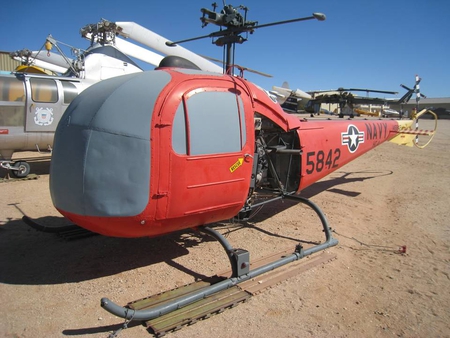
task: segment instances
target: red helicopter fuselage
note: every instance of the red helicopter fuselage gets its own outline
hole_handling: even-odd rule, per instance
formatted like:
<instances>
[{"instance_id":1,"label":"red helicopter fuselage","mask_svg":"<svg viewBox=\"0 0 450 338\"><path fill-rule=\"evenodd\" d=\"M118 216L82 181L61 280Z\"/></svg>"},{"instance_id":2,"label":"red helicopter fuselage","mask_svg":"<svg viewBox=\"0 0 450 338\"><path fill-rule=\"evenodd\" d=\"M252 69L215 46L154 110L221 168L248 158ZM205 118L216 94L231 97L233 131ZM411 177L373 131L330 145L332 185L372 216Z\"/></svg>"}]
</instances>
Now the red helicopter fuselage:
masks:
<instances>
[{"instance_id":1,"label":"red helicopter fuselage","mask_svg":"<svg viewBox=\"0 0 450 338\"><path fill-rule=\"evenodd\" d=\"M275 196L296 193L385 141L398 135L399 123L393 120L329 120L307 121L287 113L261 88L239 77L186 69L160 68L152 71L123 76L103 81L87 89L76 98L66 111L57 128L50 175L50 187L54 206L66 217L79 226L104 235L122 237L155 236L231 218L244 211L250 211L260 191L269 191Z\"/></svg>"}]
</instances>

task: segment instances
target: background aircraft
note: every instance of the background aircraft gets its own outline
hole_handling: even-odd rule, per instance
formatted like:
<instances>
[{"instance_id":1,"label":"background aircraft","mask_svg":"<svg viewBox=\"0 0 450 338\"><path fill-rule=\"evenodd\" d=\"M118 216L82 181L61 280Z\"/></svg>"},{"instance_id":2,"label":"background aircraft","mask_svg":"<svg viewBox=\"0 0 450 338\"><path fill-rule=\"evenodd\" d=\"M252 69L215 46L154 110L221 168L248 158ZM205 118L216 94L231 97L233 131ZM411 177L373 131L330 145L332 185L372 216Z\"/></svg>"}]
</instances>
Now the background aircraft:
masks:
<instances>
[{"instance_id":1,"label":"background aircraft","mask_svg":"<svg viewBox=\"0 0 450 338\"><path fill-rule=\"evenodd\" d=\"M277 96L277 99L284 110L288 112L299 113L306 112L313 116L326 112L322 110L321 104L334 104L338 105L338 110L337 115L342 118L345 114L351 117L355 115L363 115L389 117L400 116L400 112L398 112L385 106L389 104L403 104L409 101L414 93L426 98L426 95L420 94L419 89L420 78L416 76L416 83L412 89L402 84L400 86L408 91L399 99L368 97L369 93L381 93L393 95L399 92L390 91L355 88L340 88L333 90L322 90L305 92L299 89L291 90L286 81L281 87L273 86L271 93ZM359 105L378 105L382 107L376 112L364 108ZM366 96L355 95L353 92L367 92Z\"/></svg>"},{"instance_id":2,"label":"background aircraft","mask_svg":"<svg viewBox=\"0 0 450 338\"><path fill-rule=\"evenodd\" d=\"M284 110L288 112L297 113L303 110L306 105L312 98L310 94L299 89L293 90L289 88L289 84L285 80L281 87L273 86L270 93L276 97L278 102Z\"/></svg>"},{"instance_id":3,"label":"background aircraft","mask_svg":"<svg viewBox=\"0 0 450 338\"><path fill-rule=\"evenodd\" d=\"M174 55L181 54L196 62L203 70L221 73L223 68L179 46L171 47L153 42L168 40L132 22L115 23L103 20L101 22L87 25L81 29L81 35L90 41L90 47L86 50L72 48L72 52L76 55L76 59L68 58L61 50L57 41L51 36L47 36L46 51L34 51L24 50L11 53L13 58L22 62L21 71L0 75L0 166L8 170L13 177L25 177L30 173L30 167L26 160L12 160L13 153L17 151L35 151L52 153L54 133L59 120L68 106L77 95L88 87L95 83L113 77L143 71L129 56L134 57L156 66L161 62L163 56L117 37L117 35L128 38L133 38L140 43L152 45L154 49ZM50 52L54 46L60 54Z\"/></svg>"},{"instance_id":4,"label":"background aircraft","mask_svg":"<svg viewBox=\"0 0 450 338\"><path fill-rule=\"evenodd\" d=\"M347 114L352 118L354 114L353 110L357 104L375 104L382 105L386 103L386 99L367 96L371 93L397 94L397 92L378 90L354 88L339 88L335 90L325 90L308 92L312 95L312 99L306 104L305 110L312 115L318 113L318 108L322 104L338 104L338 116L342 118ZM354 95L353 92L362 92L360 91L368 93L366 97ZM347 106L350 109L346 109Z\"/></svg>"}]
</instances>

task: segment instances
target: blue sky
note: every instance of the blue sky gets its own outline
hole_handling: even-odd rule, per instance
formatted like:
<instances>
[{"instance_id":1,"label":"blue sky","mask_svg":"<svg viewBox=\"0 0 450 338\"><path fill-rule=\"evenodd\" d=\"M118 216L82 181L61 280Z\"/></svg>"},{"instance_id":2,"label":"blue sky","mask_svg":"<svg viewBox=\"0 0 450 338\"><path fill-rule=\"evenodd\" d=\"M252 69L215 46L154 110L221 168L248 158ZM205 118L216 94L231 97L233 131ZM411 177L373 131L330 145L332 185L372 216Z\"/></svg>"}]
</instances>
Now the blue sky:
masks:
<instances>
[{"instance_id":1,"label":"blue sky","mask_svg":"<svg viewBox=\"0 0 450 338\"><path fill-rule=\"evenodd\" d=\"M249 8L247 20L257 21L261 24L309 16L314 12L322 12L327 16L326 21L321 22L314 20L257 29L245 43L236 47L235 63L273 75L272 79L246 72L246 78L267 89L287 81L291 88L299 88L305 91L331 89L340 87L367 88L382 90L398 91L400 97L405 91L400 85L413 86L416 73L422 78L421 91L429 97L450 97L450 0L339 1L335 0L283 0L273 1L242 0L238 2L225 1L235 6L243 4ZM24 48L39 51L49 33L58 41L81 48L88 48L89 42L81 38L78 30L87 24L98 22L102 18L112 21L133 21L171 40L179 40L209 34L219 29L213 24L201 29L201 7L211 9L212 0L198 1L175 0L157 1L130 0L126 1L82 0L73 1L59 0L43 0L37 1L24 0L19 3L12 1L4 2L0 16L0 51L14 51ZM222 49L212 44L210 38L182 44L187 48L197 53L217 58L222 58ZM220 9L224 2L216 0ZM154 69L149 64L145 69Z\"/></svg>"}]
</instances>

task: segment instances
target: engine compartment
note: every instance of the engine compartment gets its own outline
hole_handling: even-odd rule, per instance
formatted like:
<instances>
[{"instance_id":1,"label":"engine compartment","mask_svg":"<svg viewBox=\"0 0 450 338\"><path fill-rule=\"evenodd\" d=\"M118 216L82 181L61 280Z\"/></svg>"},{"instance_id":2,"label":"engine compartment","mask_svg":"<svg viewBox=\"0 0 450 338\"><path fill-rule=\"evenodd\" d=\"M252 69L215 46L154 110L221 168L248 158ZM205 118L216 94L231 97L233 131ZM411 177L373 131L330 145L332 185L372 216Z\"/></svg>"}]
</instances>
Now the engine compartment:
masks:
<instances>
[{"instance_id":1,"label":"engine compartment","mask_svg":"<svg viewBox=\"0 0 450 338\"><path fill-rule=\"evenodd\" d=\"M301 152L299 138L296 130L285 131L269 119L259 114L255 114L254 122L255 130L255 142L253 164L253 169L249 194L245 204L238 216L239 219L248 219L255 208L280 197L280 196L293 194L297 191L300 184L301 160Z\"/></svg>"}]
</instances>

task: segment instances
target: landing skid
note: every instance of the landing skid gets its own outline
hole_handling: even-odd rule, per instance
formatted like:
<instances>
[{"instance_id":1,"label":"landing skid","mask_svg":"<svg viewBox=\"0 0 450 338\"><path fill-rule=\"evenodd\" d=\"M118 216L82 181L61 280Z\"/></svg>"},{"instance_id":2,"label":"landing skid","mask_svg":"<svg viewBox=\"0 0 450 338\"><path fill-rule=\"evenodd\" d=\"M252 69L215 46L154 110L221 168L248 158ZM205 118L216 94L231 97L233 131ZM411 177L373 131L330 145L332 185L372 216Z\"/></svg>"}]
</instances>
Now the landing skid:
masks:
<instances>
[{"instance_id":1,"label":"landing skid","mask_svg":"<svg viewBox=\"0 0 450 338\"><path fill-rule=\"evenodd\" d=\"M133 307L123 307L116 304L107 298L101 298L101 306L107 311L121 318L126 319L126 324L133 320L142 321L148 321L157 318L224 291L244 282L310 255L338 244L338 241L332 236L331 229L325 216L319 207L311 201L303 197L291 195L285 195L282 197L293 200L307 205L313 209L319 217L321 221L325 235L325 242L306 249L305 250L301 244L297 244L293 253L282 257L275 261L250 270L250 265L249 252L242 249L234 249L224 236L213 229L206 226L199 227L199 230L218 240L225 250L230 261L232 274L229 278L193 291L187 294L180 295L176 298L156 305L152 307L140 310Z\"/></svg>"},{"instance_id":2,"label":"landing skid","mask_svg":"<svg viewBox=\"0 0 450 338\"><path fill-rule=\"evenodd\" d=\"M49 226L43 225L35 221L27 216L23 216L22 221L29 226L38 231L48 233L53 233L57 234L67 240L73 240L92 236L99 235L88 230L82 228L74 224L55 226Z\"/></svg>"}]
</instances>

